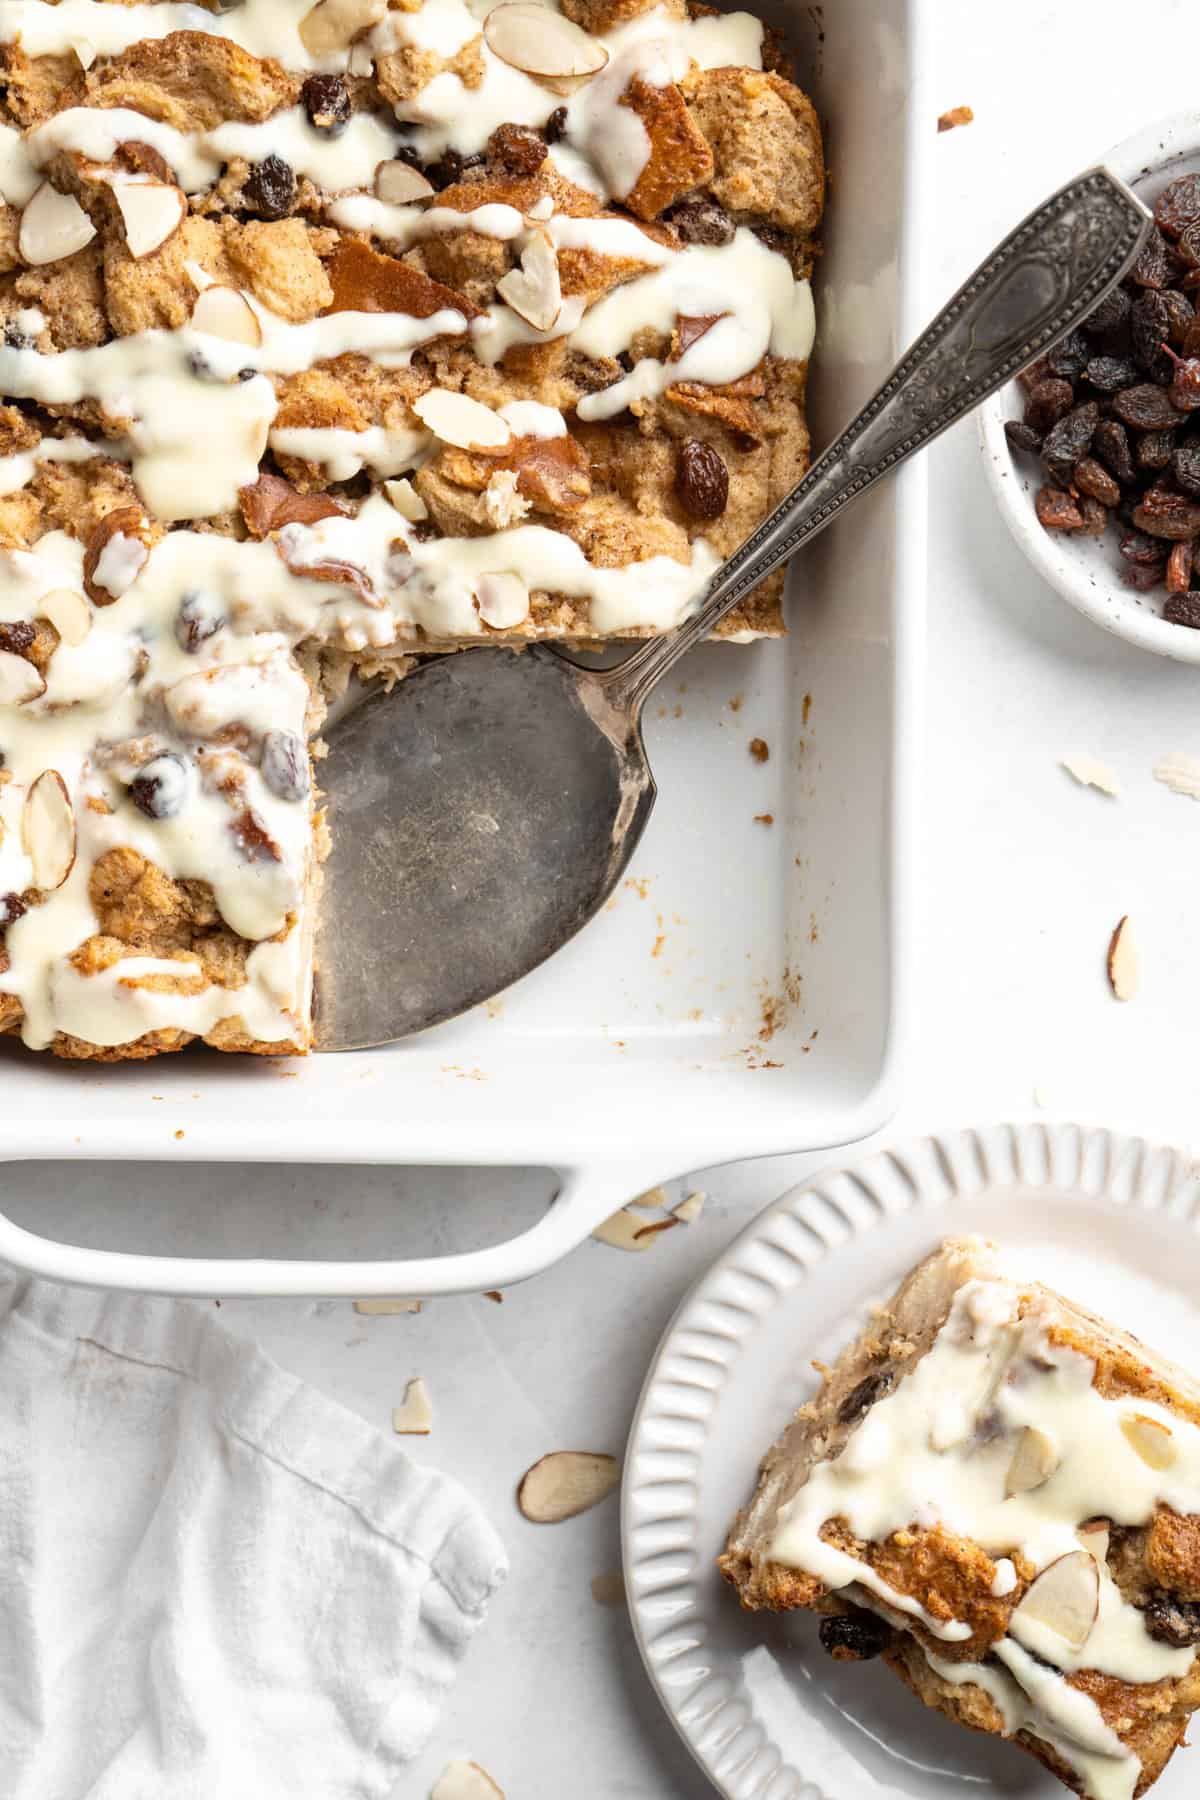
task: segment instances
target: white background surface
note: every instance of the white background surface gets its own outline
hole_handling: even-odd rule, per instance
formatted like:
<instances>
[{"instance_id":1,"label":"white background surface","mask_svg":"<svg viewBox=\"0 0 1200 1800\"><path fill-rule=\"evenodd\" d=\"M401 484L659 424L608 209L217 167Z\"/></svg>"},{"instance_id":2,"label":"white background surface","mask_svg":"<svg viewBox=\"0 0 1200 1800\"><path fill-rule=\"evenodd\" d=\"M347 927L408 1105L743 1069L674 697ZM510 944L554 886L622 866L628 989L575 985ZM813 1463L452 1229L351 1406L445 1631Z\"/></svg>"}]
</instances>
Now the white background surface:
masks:
<instances>
[{"instance_id":1,"label":"white background surface","mask_svg":"<svg viewBox=\"0 0 1200 1800\"><path fill-rule=\"evenodd\" d=\"M1200 675L1108 639L1037 583L991 510L971 421L936 446L931 461L928 723L916 1044L903 1110L888 1134L1036 1113L1093 1120L1185 1143L1194 1141L1200 969L1200 806L1152 782L1152 764L1171 749L1200 754ZM486 1504L509 1544L513 1574L474 1650L435 1740L397 1795L422 1800L447 1757L466 1753L488 1766L512 1800L673 1800L710 1791L656 1707L623 1614L594 1604L588 1582L619 1563L616 1502L558 1528L526 1525L511 1501L516 1478L542 1452L572 1446L619 1451L651 1350L687 1285L748 1219L818 1160L779 1158L695 1177L710 1197L701 1221L635 1258L589 1243L553 1272L496 1304L474 1297L430 1302L419 1317L359 1318L346 1303L230 1302L222 1315L285 1363L383 1427L409 1376L424 1374L435 1404L434 1434L415 1453L458 1475ZM938 188L924 276L930 312L1009 226L1052 187L1152 116L1195 103L1196 14L1188 0L1144 0L1133 10L1106 0L1012 0L1002 9L928 0L937 21L937 109L970 103L976 123L939 137L933 162ZM151 1248L305 1248L333 1254L458 1247L508 1235L546 1200L548 1177L375 1170L89 1168L53 1166L9 1172L11 1212L48 1230ZM1144 948L1144 991L1129 1007L1112 1001L1103 974L1109 931L1128 911ZM1123 778L1119 801L1079 789L1057 767L1058 756L1083 749L1104 758Z\"/></svg>"}]
</instances>

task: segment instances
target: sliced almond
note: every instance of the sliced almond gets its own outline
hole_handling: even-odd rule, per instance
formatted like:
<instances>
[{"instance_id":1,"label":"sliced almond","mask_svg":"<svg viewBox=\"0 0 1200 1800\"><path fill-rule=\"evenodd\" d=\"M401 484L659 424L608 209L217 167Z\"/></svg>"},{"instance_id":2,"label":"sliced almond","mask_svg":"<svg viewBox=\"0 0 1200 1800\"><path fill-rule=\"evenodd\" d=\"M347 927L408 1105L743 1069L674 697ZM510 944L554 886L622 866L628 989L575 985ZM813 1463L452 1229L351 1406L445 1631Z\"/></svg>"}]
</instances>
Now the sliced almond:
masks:
<instances>
[{"instance_id":1,"label":"sliced almond","mask_svg":"<svg viewBox=\"0 0 1200 1800\"><path fill-rule=\"evenodd\" d=\"M503 1791L480 1765L472 1761L456 1760L447 1765L431 1792L430 1800L506 1800Z\"/></svg>"},{"instance_id":2,"label":"sliced almond","mask_svg":"<svg viewBox=\"0 0 1200 1800\"><path fill-rule=\"evenodd\" d=\"M634 1233L635 1239L640 1240L654 1237L670 1229L677 1227L682 1221L673 1215L665 1219L652 1221L642 1225L640 1229Z\"/></svg>"},{"instance_id":3,"label":"sliced almond","mask_svg":"<svg viewBox=\"0 0 1200 1800\"><path fill-rule=\"evenodd\" d=\"M428 518L428 507L408 478L386 480L383 485L386 496L395 509L407 520L414 523L422 522Z\"/></svg>"},{"instance_id":4,"label":"sliced almond","mask_svg":"<svg viewBox=\"0 0 1200 1800\"><path fill-rule=\"evenodd\" d=\"M52 263L73 254L88 244L96 235L96 229L88 215L73 196L61 193L45 181L35 192L22 212L18 241L19 254L25 263L36 266Z\"/></svg>"},{"instance_id":5,"label":"sliced almond","mask_svg":"<svg viewBox=\"0 0 1200 1800\"><path fill-rule=\"evenodd\" d=\"M187 213L187 202L182 190L173 184L132 178L113 182L112 191L122 218L127 249L136 260L159 249L178 228Z\"/></svg>"},{"instance_id":6,"label":"sliced almond","mask_svg":"<svg viewBox=\"0 0 1200 1800\"><path fill-rule=\"evenodd\" d=\"M1200 760L1183 752L1172 752L1160 760L1153 768L1153 777L1168 787L1173 793L1200 800Z\"/></svg>"},{"instance_id":7,"label":"sliced almond","mask_svg":"<svg viewBox=\"0 0 1200 1800\"><path fill-rule=\"evenodd\" d=\"M360 1299L354 1302L355 1313L366 1316L382 1316L420 1313L423 1303L418 1299L393 1298Z\"/></svg>"},{"instance_id":8,"label":"sliced almond","mask_svg":"<svg viewBox=\"0 0 1200 1800\"><path fill-rule=\"evenodd\" d=\"M444 442L461 449L495 449L505 447L511 440L511 428L497 413L466 395L442 388L434 388L413 402L413 410L425 425Z\"/></svg>"},{"instance_id":9,"label":"sliced almond","mask_svg":"<svg viewBox=\"0 0 1200 1800\"><path fill-rule=\"evenodd\" d=\"M423 1378L417 1377L407 1383L403 1403L392 1410L392 1430L398 1434L428 1435L431 1429L433 1417L431 1400Z\"/></svg>"},{"instance_id":10,"label":"sliced almond","mask_svg":"<svg viewBox=\"0 0 1200 1800\"><path fill-rule=\"evenodd\" d=\"M148 523L144 514L135 506L116 508L102 516L92 528L87 538L83 566L84 586L90 599L97 606L110 606L131 587L140 574L149 556Z\"/></svg>"},{"instance_id":11,"label":"sliced almond","mask_svg":"<svg viewBox=\"0 0 1200 1800\"><path fill-rule=\"evenodd\" d=\"M381 20L387 9L388 0L320 0L300 20L298 31L301 41L314 58L324 58L347 49L355 37Z\"/></svg>"},{"instance_id":12,"label":"sliced almond","mask_svg":"<svg viewBox=\"0 0 1200 1800\"><path fill-rule=\"evenodd\" d=\"M1101 1568L1106 1567L1111 1536L1109 1520L1104 1519L1095 1519L1080 1526L1076 1534L1083 1546Z\"/></svg>"},{"instance_id":13,"label":"sliced almond","mask_svg":"<svg viewBox=\"0 0 1200 1800\"><path fill-rule=\"evenodd\" d=\"M46 691L46 682L38 669L25 658L10 651L0 650L0 704L22 704L37 698Z\"/></svg>"},{"instance_id":14,"label":"sliced almond","mask_svg":"<svg viewBox=\"0 0 1200 1800\"><path fill-rule=\"evenodd\" d=\"M76 857L76 826L75 817L65 784L56 770L47 770L38 776L29 789L25 799L21 826L22 844L32 864L34 886L44 891L53 891L60 887L70 873Z\"/></svg>"},{"instance_id":15,"label":"sliced almond","mask_svg":"<svg viewBox=\"0 0 1200 1800\"><path fill-rule=\"evenodd\" d=\"M1095 1623L1099 1606L1099 1574L1095 1560L1089 1552L1083 1549L1065 1554L1051 1564L1036 1578L1011 1616L1010 1629L1023 1642L1022 1631L1026 1625L1041 1626L1059 1636L1074 1650L1082 1649Z\"/></svg>"},{"instance_id":16,"label":"sliced almond","mask_svg":"<svg viewBox=\"0 0 1200 1800\"><path fill-rule=\"evenodd\" d=\"M41 597L37 603L37 611L53 625L61 641L70 646L81 644L87 637L92 625L92 611L84 595L76 590L63 588L53 591Z\"/></svg>"},{"instance_id":17,"label":"sliced almond","mask_svg":"<svg viewBox=\"0 0 1200 1800\"><path fill-rule=\"evenodd\" d=\"M192 311L191 324L196 331L251 347L258 347L262 341L261 327L258 318L243 294L233 287L214 285L204 289L198 296Z\"/></svg>"},{"instance_id":18,"label":"sliced almond","mask_svg":"<svg viewBox=\"0 0 1200 1800\"><path fill-rule=\"evenodd\" d=\"M536 230L530 236L522 252L520 268L511 270L497 284L497 292L534 330L547 331L555 324L561 310L562 296L557 255L553 242L544 230Z\"/></svg>"},{"instance_id":19,"label":"sliced almond","mask_svg":"<svg viewBox=\"0 0 1200 1800\"><path fill-rule=\"evenodd\" d=\"M620 1607L626 1605L626 1593L623 1575L620 1571L608 1571L593 1577L590 1584L592 1597L598 1604L611 1607Z\"/></svg>"},{"instance_id":20,"label":"sliced almond","mask_svg":"<svg viewBox=\"0 0 1200 1800\"><path fill-rule=\"evenodd\" d=\"M1120 920L1111 937L1107 955L1107 973L1112 992L1119 1001L1129 1001L1135 997L1140 987L1141 969L1140 956L1129 918L1125 916Z\"/></svg>"},{"instance_id":21,"label":"sliced almond","mask_svg":"<svg viewBox=\"0 0 1200 1800\"><path fill-rule=\"evenodd\" d=\"M1161 1471L1171 1466L1177 1458L1177 1448L1170 1428L1154 1418L1139 1413L1123 1417L1121 1421L1122 1432L1130 1446L1142 1461L1155 1471Z\"/></svg>"},{"instance_id":22,"label":"sliced almond","mask_svg":"<svg viewBox=\"0 0 1200 1800\"><path fill-rule=\"evenodd\" d=\"M512 628L520 624L529 616L529 593L523 581L514 572L487 573L478 579L476 593L479 615L486 624L498 629Z\"/></svg>"},{"instance_id":23,"label":"sliced almond","mask_svg":"<svg viewBox=\"0 0 1200 1800\"><path fill-rule=\"evenodd\" d=\"M381 201L391 204L406 204L425 199L435 192L433 185L420 171L405 161L395 159L381 162L375 172L375 194Z\"/></svg>"},{"instance_id":24,"label":"sliced almond","mask_svg":"<svg viewBox=\"0 0 1200 1800\"><path fill-rule=\"evenodd\" d=\"M656 1235L642 1235L650 1221L624 1206L594 1229L591 1234L594 1239L611 1247L627 1251L642 1251L650 1248L656 1240Z\"/></svg>"},{"instance_id":25,"label":"sliced almond","mask_svg":"<svg viewBox=\"0 0 1200 1800\"><path fill-rule=\"evenodd\" d=\"M1079 754L1060 758L1060 765L1079 785L1093 788L1111 797L1118 797L1120 792L1118 778L1108 766L1091 755Z\"/></svg>"},{"instance_id":26,"label":"sliced almond","mask_svg":"<svg viewBox=\"0 0 1200 1800\"><path fill-rule=\"evenodd\" d=\"M706 1201L707 1195L702 1191L692 1191L673 1210L673 1216L686 1224L694 1223L700 1215Z\"/></svg>"},{"instance_id":27,"label":"sliced almond","mask_svg":"<svg viewBox=\"0 0 1200 1800\"><path fill-rule=\"evenodd\" d=\"M1042 1486L1053 1474L1060 1461L1056 1447L1048 1435L1033 1426L1022 1430L1008 1470L1005 1493L1007 1497L1034 1490Z\"/></svg>"},{"instance_id":28,"label":"sliced almond","mask_svg":"<svg viewBox=\"0 0 1200 1800\"><path fill-rule=\"evenodd\" d=\"M619 1485L621 1474L620 1462L611 1455L576 1451L550 1453L538 1461L523 1476L517 1490L517 1504L525 1518L536 1523L556 1523L582 1513L601 1501Z\"/></svg>"},{"instance_id":29,"label":"sliced almond","mask_svg":"<svg viewBox=\"0 0 1200 1800\"><path fill-rule=\"evenodd\" d=\"M512 0L489 11L484 24L484 35L490 50L504 61L530 75L544 78L582 77L596 74L610 59L607 49L564 15L532 0Z\"/></svg>"}]
</instances>

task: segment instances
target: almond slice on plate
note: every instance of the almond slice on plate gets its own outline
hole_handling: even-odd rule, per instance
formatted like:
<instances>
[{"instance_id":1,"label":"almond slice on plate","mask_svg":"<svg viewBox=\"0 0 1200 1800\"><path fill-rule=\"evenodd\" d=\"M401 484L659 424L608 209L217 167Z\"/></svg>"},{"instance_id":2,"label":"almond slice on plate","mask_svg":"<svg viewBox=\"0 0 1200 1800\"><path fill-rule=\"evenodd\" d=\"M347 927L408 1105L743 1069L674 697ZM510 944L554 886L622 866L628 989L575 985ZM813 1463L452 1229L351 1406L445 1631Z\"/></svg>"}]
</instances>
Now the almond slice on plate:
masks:
<instances>
[{"instance_id":1,"label":"almond slice on plate","mask_svg":"<svg viewBox=\"0 0 1200 1800\"><path fill-rule=\"evenodd\" d=\"M379 1316L420 1313L422 1306L420 1299L391 1298L360 1299L353 1302L355 1313L367 1316Z\"/></svg>"},{"instance_id":2,"label":"almond slice on plate","mask_svg":"<svg viewBox=\"0 0 1200 1800\"><path fill-rule=\"evenodd\" d=\"M465 395L445 388L434 388L413 402L413 410L425 425L442 441L460 449L493 449L505 447L511 440L511 431L506 421L489 408Z\"/></svg>"},{"instance_id":3,"label":"almond slice on plate","mask_svg":"<svg viewBox=\"0 0 1200 1800\"><path fill-rule=\"evenodd\" d=\"M408 521L414 523L422 522L428 518L428 507L408 478L386 480L383 485L386 496L395 509Z\"/></svg>"},{"instance_id":4,"label":"almond slice on plate","mask_svg":"<svg viewBox=\"0 0 1200 1800\"><path fill-rule=\"evenodd\" d=\"M88 215L73 196L61 193L44 181L33 195L22 212L18 240L19 254L25 263L36 266L52 263L73 254L88 244L96 235L96 229Z\"/></svg>"},{"instance_id":5,"label":"almond slice on plate","mask_svg":"<svg viewBox=\"0 0 1200 1800\"><path fill-rule=\"evenodd\" d=\"M1129 917L1124 915L1113 932L1107 954L1107 972L1113 995L1120 1001L1130 1001L1135 997L1140 987L1141 971L1140 956Z\"/></svg>"},{"instance_id":6,"label":"almond slice on plate","mask_svg":"<svg viewBox=\"0 0 1200 1800\"><path fill-rule=\"evenodd\" d=\"M391 204L405 204L428 198L435 191L431 182L417 169L403 160L394 159L381 162L375 172L375 193L379 200Z\"/></svg>"},{"instance_id":7,"label":"almond slice on plate","mask_svg":"<svg viewBox=\"0 0 1200 1800\"><path fill-rule=\"evenodd\" d=\"M587 1510L601 1501L619 1485L621 1465L612 1455L574 1451L550 1453L538 1461L523 1475L517 1490L518 1507L525 1518L536 1523L560 1522Z\"/></svg>"},{"instance_id":8,"label":"almond slice on plate","mask_svg":"<svg viewBox=\"0 0 1200 1800\"><path fill-rule=\"evenodd\" d=\"M1121 1421L1122 1432L1130 1446L1142 1461L1155 1471L1161 1471L1171 1466L1176 1459L1177 1449L1170 1427L1159 1421L1142 1413L1124 1416Z\"/></svg>"},{"instance_id":9,"label":"almond slice on plate","mask_svg":"<svg viewBox=\"0 0 1200 1800\"><path fill-rule=\"evenodd\" d=\"M301 41L312 56L319 58L330 56L348 48L355 37L381 20L387 10L388 0L319 0L300 20L298 31Z\"/></svg>"},{"instance_id":10,"label":"almond slice on plate","mask_svg":"<svg viewBox=\"0 0 1200 1800\"><path fill-rule=\"evenodd\" d=\"M1099 1575L1096 1561L1088 1551L1080 1549L1061 1556L1038 1575L1011 1616L1010 1628L1019 1641L1023 1641L1022 1627L1031 1624L1044 1627L1059 1636L1074 1650L1082 1649L1093 1627L1099 1610Z\"/></svg>"},{"instance_id":11,"label":"almond slice on plate","mask_svg":"<svg viewBox=\"0 0 1200 1800\"><path fill-rule=\"evenodd\" d=\"M500 572L481 575L477 582L476 593L479 615L485 623L497 629L513 628L523 622L529 614L529 593L523 581L514 572Z\"/></svg>"},{"instance_id":12,"label":"almond slice on plate","mask_svg":"<svg viewBox=\"0 0 1200 1800\"><path fill-rule=\"evenodd\" d=\"M40 697L46 690L46 682L38 669L25 658L10 651L0 650L0 704L21 704Z\"/></svg>"},{"instance_id":13,"label":"almond slice on plate","mask_svg":"<svg viewBox=\"0 0 1200 1800\"><path fill-rule=\"evenodd\" d=\"M1166 785L1173 793L1200 800L1200 760L1183 752L1171 752L1159 760L1152 770L1154 779Z\"/></svg>"},{"instance_id":14,"label":"almond slice on plate","mask_svg":"<svg viewBox=\"0 0 1200 1800\"><path fill-rule=\"evenodd\" d=\"M1056 1447L1048 1435L1035 1427L1027 1427L1022 1430L1007 1473L1005 1493L1007 1497L1034 1490L1045 1484L1058 1466L1060 1459Z\"/></svg>"},{"instance_id":15,"label":"almond slice on plate","mask_svg":"<svg viewBox=\"0 0 1200 1800\"><path fill-rule=\"evenodd\" d=\"M510 307L535 330L547 331L555 324L561 310L562 298L559 270L555 246L545 230L532 232L522 252L520 268L512 270L497 283L497 291Z\"/></svg>"},{"instance_id":16,"label":"almond slice on plate","mask_svg":"<svg viewBox=\"0 0 1200 1800\"><path fill-rule=\"evenodd\" d=\"M473 1761L457 1760L447 1765L431 1792L430 1800L505 1800L504 1793L482 1767Z\"/></svg>"},{"instance_id":17,"label":"almond slice on plate","mask_svg":"<svg viewBox=\"0 0 1200 1800\"><path fill-rule=\"evenodd\" d=\"M591 1231L591 1236L596 1240L611 1247L626 1251L641 1251L649 1249L657 1240L657 1234L646 1234L645 1229L651 1222L627 1207L623 1207Z\"/></svg>"},{"instance_id":18,"label":"almond slice on plate","mask_svg":"<svg viewBox=\"0 0 1200 1800\"><path fill-rule=\"evenodd\" d=\"M548 78L583 77L595 74L608 63L609 50L562 14L532 0L511 0L489 12L483 26L485 39L492 52L502 60L532 76Z\"/></svg>"},{"instance_id":19,"label":"almond slice on plate","mask_svg":"<svg viewBox=\"0 0 1200 1800\"><path fill-rule=\"evenodd\" d=\"M433 1412L430 1396L423 1378L417 1377L407 1383L403 1402L392 1412L392 1429L397 1434L429 1435L433 1420Z\"/></svg>"},{"instance_id":20,"label":"almond slice on plate","mask_svg":"<svg viewBox=\"0 0 1200 1800\"><path fill-rule=\"evenodd\" d=\"M691 1224L697 1220L705 1204L707 1196L703 1191L696 1190L690 1193L673 1208L673 1216L685 1224Z\"/></svg>"},{"instance_id":21,"label":"almond slice on plate","mask_svg":"<svg viewBox=\"0 0 1200 1800\"><path fill-rule=\"evenodd\" d=\"M191 328L208 335L254 347L261 345L262 335L259 320L243 294L235 288L222 285L214 285L206 288L198 295L192 311Z\"/></svg>"},{"instance_id":22,"label":"almond slice on plate","mask_svg":"<svg viewBox=\"0 0 1200 1800\"><path fill-rule=\"evenodd\" d=\"M76 590L64 588L52 591L38 599L37 606L38 615L46 618L59 634L60 640L70 646L77 646L86 639L92 625L92 611L84 595Z\"/></svg>"},{"instance_id":23,"label":"almond slice on plate","mask_svg":"<svg viewBox=\"0 0 1200 1800\"><path fill-rule=\"evenodd\" d=\"M1118 779L1113 771L1097 758L1087 754L1077 754L1060 758L1060 765L1079 785L1093 788L1110 797L1119 797L1120 791Z\"/></svg>"},{"instance_id":24,"label":"almond slice on plate","mask_svg":"<svg viewBox=\"0 0 1200 1800\"><path fill-rule=\"evenodd\" d=\"M112 181L112 191L122 218L127 249L135 259L143 258L160 248L176 231L186 215L187 203L182 190L172 184L134 178Z\"/></svg>"},{"instance_id":25,"label":"almond slice on plate","mask_svg":"<svg viewBox=\"0 0 1200 1800\"><path fill-rule=\"evenodd\" d=\"M65 784L56 770L45 770L31 785L25 799L21 827L22 844L32 864L34 885L44 891L53 891L60 887L70 873L76 857L76 827L75 816Z\"/></svg>"}]
</instances>

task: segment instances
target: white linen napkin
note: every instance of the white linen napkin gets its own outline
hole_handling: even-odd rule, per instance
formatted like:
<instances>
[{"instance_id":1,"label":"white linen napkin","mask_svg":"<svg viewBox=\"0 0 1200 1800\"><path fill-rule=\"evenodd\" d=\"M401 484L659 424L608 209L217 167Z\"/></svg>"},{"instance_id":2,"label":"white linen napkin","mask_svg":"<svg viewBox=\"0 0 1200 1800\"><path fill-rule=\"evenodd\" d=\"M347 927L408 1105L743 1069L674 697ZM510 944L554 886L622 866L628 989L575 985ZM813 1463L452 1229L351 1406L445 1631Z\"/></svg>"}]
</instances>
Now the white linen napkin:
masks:
<instances>
[{"instance_id":1,"label":"white linen napkin","mask_svg":"<svg viewBox=\"0 0 1200 1800\"><path fill-rule=\"evenodd\" d=\"M63 1289L0 1272L0 1795L24 1800L386 1800L403 1765L424 1745L460 1658L506 1568L503 1547L473 1501L452 1479L412 1464L395 1443L228 1333L204 1307L158 1299Z\"/></svg>"}]
</instances>

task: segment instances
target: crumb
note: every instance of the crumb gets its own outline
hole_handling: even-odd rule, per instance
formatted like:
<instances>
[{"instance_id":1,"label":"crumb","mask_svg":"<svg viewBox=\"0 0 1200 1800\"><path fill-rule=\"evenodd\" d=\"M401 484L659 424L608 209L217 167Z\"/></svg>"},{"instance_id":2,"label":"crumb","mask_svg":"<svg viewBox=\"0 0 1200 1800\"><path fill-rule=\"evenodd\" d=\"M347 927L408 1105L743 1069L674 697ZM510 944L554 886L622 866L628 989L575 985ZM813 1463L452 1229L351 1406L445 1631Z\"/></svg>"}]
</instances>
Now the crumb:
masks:
<instances>
[{"instance_id":1,"label":"crumb","mask_svg":"<svg viewBox=\"0 0 1200 1800\"><path fill-rule=\"evenodd\" d=\"M591 1591L593 1599L599 1604L614 1607L624 1606L626 1602L624 1580L620 1571L611 1571L594 1576L591 1581Z\"/></svg>"},{"instance_id":2,"label":"crumb","mask_svg":"<svg viewBox=\"0 0 1200 1800\"><path fill-rule=\"evenodd\" d=\"M276 1072L280 1079L297 1079L299 1072L295 1070L280 1069Z\"/></svg>"},{"instance_id":3,"label":"crumb","mask_svg":"<svg viewBox=\"0 0 1200 1800\"><path fill-rule=\"evenodd\" d=\"M625 887L635 892L643 900L648 898L650 882L651 878L627 878L624 883Z\"/></svg>"},{"instance_id":4,"label":"crumb","mask_svg":"<svg viewBox=\"0 0 1200 1800\"><path fill-rule=\"evenodd\" d=\"M665 942L665 933L659 932L656 936L651 952L652 959L656 959L661 955Z\"/></svg>"},{"instance_id":5,"label":"crumb","mask_svg":"<svg viewBox=\"0 0 1200 1800\"><path fill-rule=\"evenodd\" d=\"M772 826L774 822L774 815L768 812L754 815L754 821L765 826Z\"/></svg>"},{"instance_id":6,"label":"crumb","mask_svg":"<svg viewBox=\"0 0 1200 1800\"><path fill-rule=\"evenodd\" d=\"M504 1299L503 1293L499 1290L484 1290L483 1297L498 1304L502 1304Z\"/></svg>"},{"instance_id":7,"label":"crumb","mask_svg":"<svg viewBox=\"0 0 1200 1800\"><path fill-rule=\"evenodd\" d=\"M493 997L485 1002L485 1010L489 1018L496 1019L501 1018L504 1008L503 998L499 997Z\"/></svg>"},{"instance_id":8,"label":"crumb","mask_svg":"<svg viewBox=\"0 0 1200 1800\"><path fill-rule=\"evenodd\" d=\"M802 704L802 723L806 728L809 722L812 705L812 697L811 693L804 693Z\"/></svg>"},{"instance_id":9,"label":"crumb","mask_svg":"<svg viewBox=\"0 0 1200 1800\"><path fill-rule=\"evenodd\" d=\"M763 764L769 760L769 746L763 738L755 737L750 740L749 747L750 754L758 763Z\"/></svg>"},{"instance_id":10,"label":"crumb","mask_svg":"<svg viewBox=\"0 0 1200 1800\"><path fill-rule=\"evenodd\" d=\"M739 711L743 703L743 696L739 693L730 699L727 703L729 710L735 713Z\"/></svg>"},{"instance_id":11,"label":"crumb","mask_svg":"<svg viewBox=\"0 0 1200 1800\"><path fill-rule=\"evenodd\" d=\"M185 1133L183 1129L176 1129L174 1136L176 1140L181 1140L185 1137Z\"/></svg>"},{"instance_id":12,"label":"crumb","mask_svg":"<svg viewBox=\"0 0 1200 1800\"><path fill-rule=\"evenodd\" d=\"M964 105L960 105L945 112L939 116L937 123L937 129L939 133L945 132L961 126L969 125L974 119L974 114L971 107Z\"/></svg>"}]
</instances>

